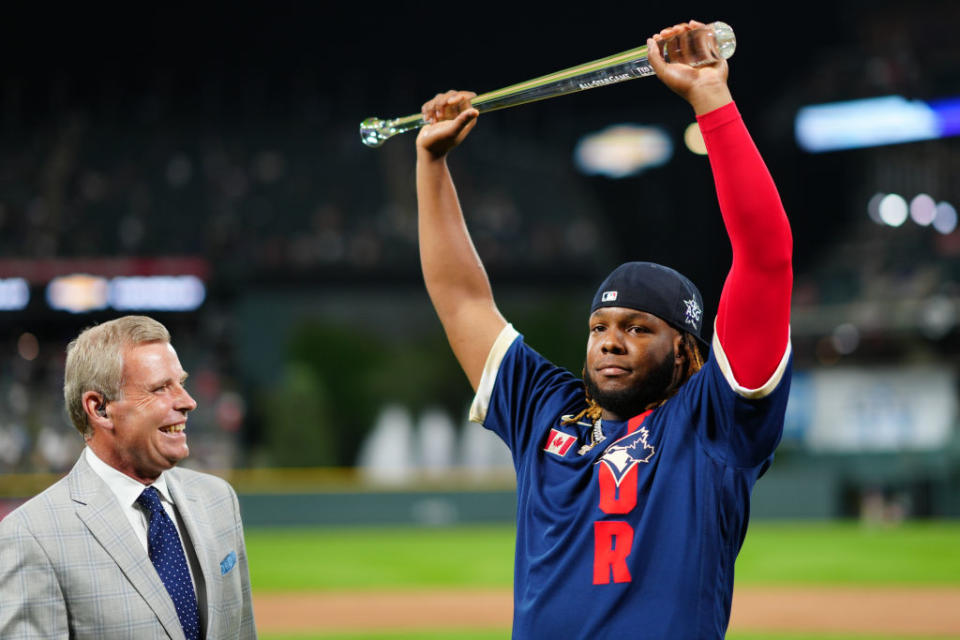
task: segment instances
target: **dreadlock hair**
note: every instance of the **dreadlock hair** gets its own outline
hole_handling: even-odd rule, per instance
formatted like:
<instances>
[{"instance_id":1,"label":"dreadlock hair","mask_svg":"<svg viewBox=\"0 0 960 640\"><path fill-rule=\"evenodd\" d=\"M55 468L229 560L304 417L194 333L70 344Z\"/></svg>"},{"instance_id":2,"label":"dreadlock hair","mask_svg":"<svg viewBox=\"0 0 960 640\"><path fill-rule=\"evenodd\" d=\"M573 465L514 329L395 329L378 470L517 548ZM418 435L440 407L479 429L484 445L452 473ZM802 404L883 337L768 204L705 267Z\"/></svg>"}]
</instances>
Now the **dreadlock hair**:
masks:
<instances>
[{"instance_id":1,"label":"dreadlock hair","mask_svg":"<svg viewBox=\"0 0 960 640\"><path fill-rule=\"evenodd\" d=\"M665 397L647 406L645 410L656 408L666 403L691 376L700 371L704 363L703 357L698 343L695 337L689 332L683 332L680 347L680 351L685 364L677 384L668 389ZM590 395L587 391L586 395L587 407L574 416L562 420L563 425L574 424L585 418L595 424L601 417L603 409Z\"/></svg>"}]
</instances>

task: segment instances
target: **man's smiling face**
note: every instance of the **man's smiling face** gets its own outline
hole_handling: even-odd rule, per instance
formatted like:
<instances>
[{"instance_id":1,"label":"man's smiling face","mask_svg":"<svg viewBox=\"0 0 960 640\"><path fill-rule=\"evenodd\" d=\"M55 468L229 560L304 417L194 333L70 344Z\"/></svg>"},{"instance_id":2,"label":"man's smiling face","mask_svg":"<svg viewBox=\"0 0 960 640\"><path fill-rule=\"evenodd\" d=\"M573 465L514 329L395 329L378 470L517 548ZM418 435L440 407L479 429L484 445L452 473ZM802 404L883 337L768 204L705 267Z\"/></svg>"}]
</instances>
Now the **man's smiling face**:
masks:
<instances>
[{"instance_id":1,"label":"man's smiling face","mask_svg":"<svg viewBox=\"0 0 960 640\"><path fill-rule=\"evenodd\" d=\"M149 485L163 471L169 469L189 455L185 430L187 416L197 405L184 386L187 375L182 368L174 348L167 342L150 342L124 347L121 398L108 403L106 410L113 427L108 447L107 462L130 477Z\"/></svg>"}]
</instances>

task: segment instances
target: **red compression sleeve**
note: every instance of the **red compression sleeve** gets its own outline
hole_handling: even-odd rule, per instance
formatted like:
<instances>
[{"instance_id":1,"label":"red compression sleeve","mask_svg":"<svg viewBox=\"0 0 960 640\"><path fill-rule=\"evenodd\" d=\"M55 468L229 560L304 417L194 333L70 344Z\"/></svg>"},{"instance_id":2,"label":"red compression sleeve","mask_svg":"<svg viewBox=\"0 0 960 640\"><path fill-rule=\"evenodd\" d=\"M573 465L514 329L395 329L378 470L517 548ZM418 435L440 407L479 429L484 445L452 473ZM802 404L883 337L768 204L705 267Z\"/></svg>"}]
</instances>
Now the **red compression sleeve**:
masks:
<instances>
[{"instance_id":1,"label":"red compression sleeve","mask_svg":"<svg viewBox=\"0 0 960 640\"><path fill-rule=\"evenodd\" d=\"M716 324L716 333L738 384L749 389L758 389L768 382L783 358L789 339L789 323L792 282L792 236L788 220L775 185L764 162L746 128L735 104L731 103L698 117L698 123L706 144L722 215L732 245L733 261L721 295Z\"/></svg>"}]
</instances>

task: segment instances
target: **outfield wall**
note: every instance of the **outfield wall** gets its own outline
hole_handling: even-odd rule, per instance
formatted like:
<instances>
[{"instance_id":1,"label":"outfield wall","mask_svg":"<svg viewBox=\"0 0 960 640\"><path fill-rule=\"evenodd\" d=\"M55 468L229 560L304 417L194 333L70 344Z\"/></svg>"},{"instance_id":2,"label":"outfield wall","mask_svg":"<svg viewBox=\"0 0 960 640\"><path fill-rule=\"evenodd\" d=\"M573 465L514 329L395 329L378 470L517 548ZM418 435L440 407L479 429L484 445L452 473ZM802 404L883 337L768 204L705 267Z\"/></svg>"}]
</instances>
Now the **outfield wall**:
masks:
<instances>
[{"instance_id":1,"label":"outfield wall","mask_svg":"<svg viewBox=\"0 0 960 640\"><path fill-rule=\"evenodd\" d=\"M511 490L485 491L367 491L319 493L273 494L239 494L245 526L358 525L381 525L408 524L440 526L467 523L500 523L513 521L516 508L515 492Z\"/></svg>"},{"instance_id":2,"label":"outfield wall","mask_svg":"<svg viewBox=\"0 0 960 640\"><path fill-rule=\"evenodd\" d=\"M453 475L396 486L374 485L362 480L355 469L264 469L226 472L221 474L237 489L245 523L250 526L369 525L407 524L436 525L512 522L515 516L516 500L512 472L500 477L480 479ZM888 520L907 518L960 518L960 456L948 451L932 454L908 453L838 456L813 456L784 451L754 489L751 514L754 519L811 519L860 518ZM0 517L57 480L61 476L53 474L0 475Z\"/></svg>"},{"instance_id":3,"label":"outfield wall","mask_svg":"<svg viewBox=\"0 0 960 640\"><path fill-rule=\"evenodd\" d=\"M825 519L858 517L880 519L960 517L960 469L948 459L913 458L902 456L866 456L793 460L775 464L754 488L751 510L753 519ZM247 492L241 487L240 498L245 524L253 526L418 524L425 525L513 522L516 508L515 492L513 486L501 486L493 489L449 488L362 489L345 485L328 491L272 492Z\"/></svg>"}]
</instances>

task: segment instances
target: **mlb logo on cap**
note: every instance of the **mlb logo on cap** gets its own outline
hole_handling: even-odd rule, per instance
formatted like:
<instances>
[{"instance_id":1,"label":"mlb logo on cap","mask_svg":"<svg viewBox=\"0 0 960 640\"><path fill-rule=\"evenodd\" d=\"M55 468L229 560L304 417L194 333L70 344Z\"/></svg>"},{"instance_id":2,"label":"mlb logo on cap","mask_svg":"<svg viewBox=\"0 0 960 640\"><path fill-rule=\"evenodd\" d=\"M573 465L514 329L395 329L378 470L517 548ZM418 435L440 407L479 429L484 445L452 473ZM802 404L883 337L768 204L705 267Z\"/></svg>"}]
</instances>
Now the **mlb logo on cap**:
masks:
<instances>
[{"instance_id":1,"label":"mlb logo on cap","mask_svg":"<svg viewBox=\"0 0 960 640\"><path fill-rule=\"evenodd\" d=\"M638 310L655 315L680 331L690 332L702 345L708 346L701 334L703 305L701 296L695 285L680 273L666 266L648 262L629 262L621 265L611 272L596 291L591 306L591 314L601 307L620 307Z\"/></svg>"}]
</instances>

